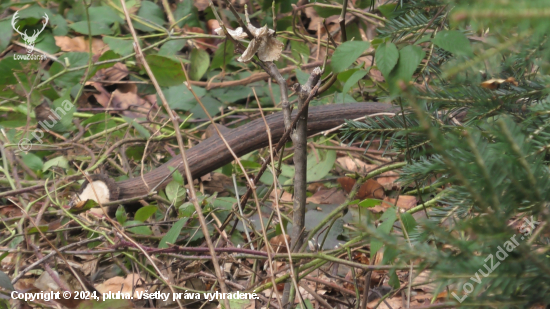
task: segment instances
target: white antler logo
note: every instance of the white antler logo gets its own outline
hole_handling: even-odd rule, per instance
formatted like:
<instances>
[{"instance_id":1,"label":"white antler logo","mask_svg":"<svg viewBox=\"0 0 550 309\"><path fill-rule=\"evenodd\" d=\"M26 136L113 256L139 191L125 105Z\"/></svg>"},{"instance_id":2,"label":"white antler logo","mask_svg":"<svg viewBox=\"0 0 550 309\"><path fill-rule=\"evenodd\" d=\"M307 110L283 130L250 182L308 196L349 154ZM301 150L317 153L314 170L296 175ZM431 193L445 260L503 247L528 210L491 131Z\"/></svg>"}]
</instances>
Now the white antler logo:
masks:
<instances>
[{"instance_id":1,"label":"white antler logo","mask_svg":"<svg viewBox=\"0 0 550 309\"><path fill-rule=\"evenodd\" d=\"M12 20L12 26L15 31L20 34L28 47L27 46L27 51L29 54L33 52L37 37L45 28L48 22L49 18L47 14L45 13L44 15L45 21L44 21L42 29L38 31L34 29L32 36L27 35L26 30L23 33L19 31L19 27L16 28L16 22L18 18L18 12L17 12L13 15Z\"/></svg>"}]
</instances>

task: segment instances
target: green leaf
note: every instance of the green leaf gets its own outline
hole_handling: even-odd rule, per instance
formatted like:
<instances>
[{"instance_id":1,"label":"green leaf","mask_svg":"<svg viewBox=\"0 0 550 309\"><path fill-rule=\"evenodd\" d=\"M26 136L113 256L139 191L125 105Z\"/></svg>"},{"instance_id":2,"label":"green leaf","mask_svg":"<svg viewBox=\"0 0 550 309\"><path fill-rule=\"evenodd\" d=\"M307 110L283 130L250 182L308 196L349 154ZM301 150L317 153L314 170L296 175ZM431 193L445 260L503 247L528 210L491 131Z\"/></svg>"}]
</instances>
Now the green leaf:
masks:
<instances>
[{"instance_id":1,"label":"green leaf","mask_svg":"<svg viewBox=\"0 0 550 309\"><path fill-rule=\"evenodd\" d=\"M194 6L192 1L182 1L178 2L176 8L174 12L174 17L175 21L179 21L178 23L179 27L183 27L185 25L193 26L197 27L201 27L198 11L196 7ZM187 17L184 19L182 18Z\"/></svg>"},{"instance_id":2,"label":"green leaf","mask_svg":"<svg viewBox=\"0 0 550 309\"><path fill-rule=\"evenodd\" d=\"M169 167L170 173L172 173L172 176L173 180L182 186L184 186L184 182L182 174L178 171L180 170L175 170L175 168L170 166Z\"/></svg>"},{"instance_id":3,"label":"green leaf","mask_svg":"<svg viewBox=\"0 0 550 309\"><path fill-rule=\"evenodd\" d=\"M150 67L157 81L161 87L168 87L172 86L181 85L185 80L185 76L182 69L180 62L174 60L170 58L158 55L147 55L146 60Z\"/></svg>"},{"instance_id":4,"label":"green leaf","mask_svg":"<svg viewBox=\"0 0 550 309\"><path fill-rule=\"evenodd\" d=\"M137 122L136 119L131 118L123 116L122 117L126 122L134 127L138 132L141 136L147 139L150 138L150 132L142 125Z\"/></svg>"},{"instance_id":5,"label":"green leaf","mask_svg":"<svg viewBox=\"0 0 550 309\"><path fill-rule=\"evenodd\" d=\"M398 254L399 253L397 249L393 247L386 247L384 250L384 252L381 265L386 265L393 264L394 260L397 258Z\"/></svg>"},{"instance_id":6,"label":"green leaf","mask_svg":"<svg viewBox=\"0 0 550 309\"><path fill-rule=\"evenodd\" d=\"M251 303L255 301L256 300L250 299L240 299L240 296L237 296L237 293L231 293L236 296L230 296L226 297L228 298L229 305L231 309L246 309L250 307ZM226 308L224 304L224 302L220 301L221 308L225 309ZM240 292L239 295L242 295L242 292Z\"/></svg>"},{"instance_id":7,"label":"green leaf","mask_svg":"<svg viewBox=\"0 0 550 309\"><path fill-rule=\"evenodd\" d=\"M304 302L305 306L302 305L304 304L298 304L296 307L296 309L314 309L314 307L310 300L308 299L304 299Z\"/></svg>"},{"instance_id":8,"label":"green leaf","mask_svg":"<svg viewBox=\"0 0 550 309\"><path fill-rule=\"evenodd\" d=\"M425 53L420 46L409 45L399 50L399 58L398 63L396 67L390 74L389 78L390 86L395 87L397 83L397 81L402 80L406 82L410 81L419 64L420 64L425 55Z\"/></svg>"},{"instance_id":9,"label":"green leaf","mask_svg":"<svg viewBox=\"0 0 550 309\"><path fill-rule=\"evenodd\" d=\"M332 150L325 151L320 151L318 152L320 159L317 163L317 157L313 154L308 155L307 164L307 181L314 181L319 180L326 176L330 171L334 165L336 158L336 151Z\"/></svg>"},{"instance_id":10,"label":"green leaf","mask_svg":"<svg viewBox=\"0 0 550 309\"><path fill-rule=\"evenodd\" d=\"M309 78L310 74L307 73L298 68L295 69L296 75L296 77L298 81L301 85L304 85L307 81Z\"/></svg>"},{"instance_id":11,"label":"green leaf","mask_svg":"<svg viewBox=\"0 0 550 309\"><path fill-rule=\"evenodd\" d=\"M395 211L395 207L391 207L387 209L381 217L380 220L384 221L377 227L377 231L383 234L389 235L392 229L393 225L397 218ZM379 240L375 238L371 238L371 246L370 250L372 256L381 248L383 247L383 243Z\"/></svg>"},{"instance_id":12,"label":"green leaf","mask_svg":"<svg viewBox=\"0 0 550 309\"><path fill-rule=\"evenodd\" d=\"M134 220L142 222L144 222L154 214L157 210L157 206L143 206L145 207L141 207L136 213L134 217Z\"/></svg>"},{"instance_id":13,"label":"green leaf","mask_svg":"<svg viewBox=\"0 0 550 309\"><path fill-rule=\"evenodd\" d=\"M388 19L392 19L400 14L401 13L396 12L397 3L388 3L390 4L386 4L378 6L378 10Z\"/></svg>"},{"instance_id":14,"label":"green leaf","mask_svg":"<svg viewBox=\"0 0 550 309\"><path fill-rule=\"evenodd\" d=\"M184 187L179 183L175 181L170 181L166 187L165 191L169 201L176 204L177 207L185 198L186 196L186 188Z\"/></svg>"},{"instance_id":15,"label":"green leaf","mask_svg":"<svg viewBox=\"0 0 550 309\"><path fill-rule=\"evenodd\" d=\"M26 233L30 235L31 234L38 234L40 230L40 232L47 232L49 230L49 226L47 225L41 225L43 226L38 226L38 228L34 226L29 228Z\"/></svg>"},{"instance_id":16,"label":"green leaf","mask_svg":"<svg viewBox=\"0 0 550 309\"><path fill-rule=\"evenodd\" d=\"M310 50L308 46L304 42L291 40L293 41L290 42L291 48L291 53L294 59L300 63L307 63L310 55Z\"/></svg>"},{"instance_id":17,"label":"green leaf","mask_svg":"<svg viewBox=\"0 0 550 309\"><path fill-rule=\"evenodd\" d=\"M141 6L137 15L137 16L142 17L142 20L150 24L156 25L162 27L165 22L165 15L162 9L156 4L150 1L142 1ZM133 24L135 28L142 31L147 32L155 31L154 29L144 25L138 22L134 22Z\"/></svg>"},{"instance_id":18,"label":"green leaf","mask_svg":"<svg viewBox=\"0 0 550 309\"><path fill-rule=\"evenodd\" d=\"M4 50L9 44L13 34L13 28L11 24L11 19L7 19L3 21L0 21L0 50Z\"/></svg>"},{"instance_id":19,"label":"green leaf","mask_svg":"<svg viewBox=\"0 0 550 309\"><path fill-rule=\"evenodd\" d=\"M167 56L172 56L176 54L178 52L184 47L187 40L183 39L179 39L177 40L172 40L167 42L163 44L159 50L158 55Z\"/></svg>"},{"instance_id":20,"label":"green leaf","mask_svg":"<svg viewBox=\"0 0 550 309\"><path fill-rule=\"evenodd\" d=\"M107 6L100 6L98 7L89 7L88 11L91 21L96 22L102 23L110 25L116 22L119 23L125 23L125 20L119 17L119 16L111 7Z\"/></svg>"},{"instance_id":21,"label":"green leaf","mask_svg":"<svg viewBox=\"0 0 550 309\"><path fill-rule=\"evenodd\" d=\"M207 95L203 97L202 96L201 101L208 112L210 116L214 116L221 112L220 109L223 105L221 102L209 95ZM207 116L200 104L196 103L194 107L189 110L189 112L193 113L193 118L207 118Z\"/></svg>"},{"instance_id":22,"label":"green leaf","mask_svg":"<svg viewBox=\"0 0 550 309\"><path fill-rule=\"evenodd\" d=\"M50 33L45 31L45 32L41 34L41 38L40 42L36 43L35 47L45 52L53 54L59 51L61 49L56 45L54 36Z\"/></svg>"},{"instance_id":23,"label":"green leaf","mask_svg":"<svg viewBox=\"0 0 550 309\"><path fill-rule=\"evenodd\" d=\"M108 60L112 60L120 58L120 56L122 55L118 54L112 50L108 50L101 55L98 60L99 62ZM115 63L107 63L105 64L95 66L94 70L95 69L97 70L105 68L109 68L115 65Z\"/></svg>"},{"instance_id":24,"label":"green leaf","mask_svg":"<svg viewBox=\"0 0 550 309\"><path fill-rule=\"evenodd\" d=\"M51 168L52 167L60 167L64 169L68 169L69 165L68 166L68 161L65 157L61 156L60 156L50 160L45 163L44 163L42 171L44 172Z\"/></svg>"},{"instance_id":25,"label":"green leaf","mask_svg":"<svg viewBox=\"0 0 550 309\"><path fill-rule=\"evenodd\" d=\"M109 46L110 50L111 50L122 56L127 56L133 53L134 52L133 41L131 37L127 39L110 37L106 36L104 38L103 36L103 41ZM141 40L140 42L140 47L141 45Z\"/></svg>"},{"instance_id":26,"label":"green leaf","mask_svg":"<svg viewBox=\"0 0 550 309\"><path fill-rule=\"evenodd\" d=\"M360 80L369 72L366 70L361 70L363 69L355 71L349 78L348 78L343 87L342 93L346 93ZM343 100L344 96L342 96Z\"/></svg>"},{"instance_id":27,"label":"green leaf","mask_svg":"<svg viewBox=\"0 0 550 309\"><path fill-rule=\"evenodd\" d=\"M431 41L439 47L447 51L456 55L467 56L473 56L473 54L470 42L467 38L462 32L454 30L445 30L437 33L436 37Z\"/></svg>"},{"instance_id":28,"label":"green leaf","mask_svg":"<svg viewBox=\"0 0 550 309\"><path fill-rule=\"evenodd\" d=\"M14 57L4 57L0 62L0 72L19 72L24 71L23 67L28 65L25 61L15 60ZM10 85L17 84L18 82L14 75L15 74L0 74L0 85ZM24 77L24 75L18 74L19 77Z\"/></svg>"},{"instance_id":29,"label":"green leaf","mask_svg":"<svg viewBox=\"0 0 550 309\"><path fill-rule=\"evenodd\" d=\"M70 100L70 90L66 90L64 94L59 98L53 101L51 107L52 111L58 116L57 118L54 114L55 119L55 123L51 129L56 132L65 132L70 131L72 124L74 114L77 110Z\"/></svg>"},{"instance_id":30,"label":"green leaf","mask_svg":"<svg viewBox=\"0 0 550 309\"><path fill-rule=\"evenodd\" d=\"M69 30L68 31L68 26L67 22L63 16L58 14L51 17L49 22L53 29L52 34L55 36L66 36Z\"/></svg>"},{"instance_id":31,"label":"green leaf","mask_svg":"<svg viewBox=\"0 0 550 309\"><path fill-rule=\"evenodd\" d=\"M397 63L399 56L399 52L394 44L390 42L386 42L385 44L380 44L376 51L375 56L375 61L377 67L386 79L387 79L390 73Z\"/></svg>"},{"instance_id":32,"label":"green leaf","mask_svg":"<svg viewBox=\"0 0 550 309\"><path fill-rule=\"evenodd\" d=\"M42 170L44 164L41 158L36 155L32 153L27 153L29 154L22 154L22 159L25 164L26 165L30 168L35 171L38 170Z\"/></svg>"},{"instance_id":33,"label":"green leaf","mask_svg":"<svg viewBox=\"0 0 550 309\"><path fill-rule=\"evenodd\" d=\"M153 234L149 226L138 226L134 227L127 228L125 229L133 233L141 235L151 235ZM131 221L127 221L123 226L130 226L140 224L144 223L143 222L135 220Z\"/></svg>"},{"instance_id":34,"label":"green leaf","mask_svg":"<svg viewBox=\"0 0 550 309\"><path fill-rule=\"evenodd\" d=\"M86 35L90 35L94 36L101 35L108 35L113 34L113 30L109 26L108 24L100 22L92 21L91 20L89 29L87 21L79 21L69 25L70 28L79 33Z\"/></svg>"},{"instance_id":35,"label":"green leaf","mask_svg":"<svg viewBox=\"0 0 550 309\"><path fill-rule=\"evenodd\" d=\"M182 229L188 220L188 218L180 218L170 229L162 238L159 243L159 248L168 248L168 243L174 244L179 236Z\"/></svg>"},{"instance_id":36,"label":"green leaf","mask_svg":"<svg viewBox=\"0 0 550 309\"><path fill-rule=\"evenodd\" d=\"M15 289L11 283L11 281L7 275L4 272L0 271L0 287L1 287L7 290L14 291Z\"/></svg>"},{"instance_id":37,"label":"green leaf","mask_svg":"<svg viewBox=\"0 0 550 309\"><path fill-rule=\"evenodd\" d=\"M358 206L363 207L369 208L374 207L381 204L382 201L377 199L366 199L362 201L358 204Z\"/></svg>"},{"instance_id":38,"label":"green leaf","mask_svg":"<svg viewBox=\"0 0 550 309\"><path fill-rule=\"evenodd\" d=\"M126 223L128 216L125 209L121 204L117 209L116 213L115 214L117 221L122 225L124 225Z\"/></svg>"},{"instance_id":39,"label":"green leaf","mask_svg":"<svg viewBox=\"0 0 550 309\"><path fill-rule=\"evenodd\" d=\"M417 225L417 223L413 216L410 213L406 212L405 212L400 214L404 226L407 232L408 233L412 232L415 228Z\"/></svg>"},{"instance_id":40,"label":"green leaf","mask_svg":"<svg viewBox=\"0 0 550 309\"><path fill-rule=\"evenodd\" d=\"M327 18L333 16L338 15L341 13L341 9L335 8L331 8L314 6L314 8L316 12L319 16L323 18Z\"/></svg>"},{"instance_id":41,"label":"green leaf","mask_svg":"<svg viewBox=\"0 0 550 309\"><path fill-rule=\"evenodd\" d=\"M73 68L87 65L89 54L85 52L70 52L66 53L59 57L59 62L54 62L51 67L49 71L50 76L55 75L63 71L64 67L59 63L66 63L64 59L68 59L69 63L69 68ZM85 71L85 67L81 69L76 71L67 72L59 76L53 80L58 87L70 88L75 85L80 83Z\"/></svg>"},{"instance_id":42,"label":"green leaf","mask_svg":"<svg viewBox=\"0 0 550 309\"><path fill-rule=\"evenodd\" d=\"M391 270L390 273L390 280L388 281L388 285L390 285L393 289L397 289L396 290L400 288L400 282L395 270Z\"/></svg>"},{"instance_id":43,"label":"green leaf","mask_svg":"<svg viewBox=\"0 0 550 309\"><path fill-rule=\"evenodd\" d=\"M200 80L207 70L210 64L210 58L209 54L204 49L194 48L191 52L190 59L191 63L189 71L189 76L191 80ZM180 68L181 70L181 65Z\"/></svg>"},{"instance_id":44,"label":"green leaf","mask_svg":"<svg viewBox=\"0 0 550 309\"><path fill-rule=\"evenodd\" d=\"M352 41L350 42L346 42L340 45L335 51L332 58L331 63L332 68L334 73L339 73L345 70L354 62L360 57L362 53L366 51L369 47L371 43L364 41Z\"/></svg>"},{"instance_id":45,"label":"green leaf","mask_svg":"<svg viewBox=\"0 0 550 309\"><path fill-rule=\"evenodd\" d=\"M163 92L168 103L171 108L177 110L189 111L190 110L197 105L197 103L194 97L184 84L180 84L178 85L167 88L163 88ZM193 91L194 91L200 99L206 95L206 89L196 86L192 86Z\"/></svg>"},{"instance_id":46,"label":"green leaf","mask_svg":"<svg viewBox=\"0 0 550 309\"><path fill-rule=\"evenodd\" d=\"M194 205L192 203L188 202L187 202L183 204L178 208L180 218L181 217L191 217L195 211Z\"/></svg>"},{"instance_id":47,"label":"green leaf","mask_svg":"<svg viewBox=\"0 0 550 309\"><path fill-rule=\"evenodd\" d=\"M234 56L234 45L232 41L226 40L218 46L214 54L210 67L211 69L224 68L231 62Z\"/></svg>"}]
</instances>

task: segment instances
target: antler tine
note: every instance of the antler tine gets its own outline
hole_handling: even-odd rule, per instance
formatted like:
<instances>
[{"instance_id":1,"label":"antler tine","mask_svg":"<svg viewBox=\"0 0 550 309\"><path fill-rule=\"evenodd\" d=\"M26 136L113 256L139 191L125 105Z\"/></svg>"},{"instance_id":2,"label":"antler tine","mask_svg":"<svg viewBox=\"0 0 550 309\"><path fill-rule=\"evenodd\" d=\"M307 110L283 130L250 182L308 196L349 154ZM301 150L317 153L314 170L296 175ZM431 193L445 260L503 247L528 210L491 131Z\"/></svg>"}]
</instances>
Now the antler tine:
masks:
<instances>
[{"instance_id":1,"label":"antler tine","mask_svg":"<svg viewBox=\"0 0 550 309\"><path fill-rule=\"evenodd\" d=\"M41 31L43 31L47 24L49 20L49 18L47 14L45 12L44 16L45 20L43 24L43 27Z\"/></svg>"},{"instance_id":2,"label":"antler tine","mask_svg":"<svg viewBox=\"0 0 550 309\"><path fill-rule=\"evenodd\" d=\"M16 27L16 22L19 16L18 17L18 12L15 12L15 13L12 18L12 23L11 23L14 30L18 33L23 36L27 34L25 32L25 34L20 32L19 29L19 27Z\"/></svg>"},{"instance_id":3,"label":"antler tine","mask_svg":"<svg viewBox=\"0 0 550 309\"><path fill-rule=\"evenodd\" d=\"M43 24L43 26L41 30L34 30L33 33L32 37L35 38L44 30L49 20L48 16L45 12L44 16L45 20Z\"/></svg>"}]
</instances>

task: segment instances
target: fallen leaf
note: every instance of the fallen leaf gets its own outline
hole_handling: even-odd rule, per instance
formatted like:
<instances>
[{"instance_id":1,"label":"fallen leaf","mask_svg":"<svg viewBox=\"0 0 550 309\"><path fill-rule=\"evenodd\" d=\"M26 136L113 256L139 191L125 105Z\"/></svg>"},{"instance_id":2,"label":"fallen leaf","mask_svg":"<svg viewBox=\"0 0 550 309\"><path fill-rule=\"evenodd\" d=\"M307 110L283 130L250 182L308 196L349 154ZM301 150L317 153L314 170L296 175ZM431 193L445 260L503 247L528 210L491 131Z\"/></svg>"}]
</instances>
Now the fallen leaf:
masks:
<instances>
[{"instance_id":1,"label":"fallen leaf","mask_svg":"<svg viewBox=\"0 0 550 309\"><path fill-rule=\"evenodd\" d=\"M328 190L322 190L318 191L310 197L306 198L306 203L323 204L340 204L345 201L345 197L342 191L336 188L332 188Z\"/></svg>"},{"instance_id":2,"label":"fallen leaf","mask_svg":"<svg viewBox=\"0 0 550 309\"><path fill-rule=\"evenodd\" d=\"M357 193L355 197L359 199L374 198L379 199L383 199L385 196L384 187L377 182L377 181L372 179L368 179L365 183L362 184ZM350 193L352 189L356 182L356 180L349 177L340 177L337 181L347 193Z\"/></svg>"},{"instance_id":3,"label":"fallen leaf","mask_svg":"<svg viewBox=\"0 0 550 309\"><path fill-rule=\"evenodd\" d=\"M388 208L394 205L395 205L399 208L406 210L408 210L413 207L417 205L417 197L415 196L404 195L400 195L398 200L397 198L397 205L396 202L395 204L396 200L395 198L386 197L384 198L384 202L382 202L382 206L386 208Z\"/></svg>"},{"instance_id":4,"label":"fallen leaf","mask_svg":"<svg viewBox=\"0 0 550 309\"><path fill-rule=\"evenodd\" d=\"M269 240L271 247L275 252L276 253L288 253L287 249L284 236L282 234L272 238ZM289 235L286 235L286 239L289 244L290 244L291 240ZM262 247L261 251L267 252L267 247L265 246L263 247Z\"/></svg>"},{"instance_id":5,"label":"fallen leaf","mask_svg":"<svg viewBox=\"0 0 550 309\"><path fill-rule=\"evenodd\" d=\"M277 190L272 190L270 197L271 199L275 200L275 195L276 193L278 197L279 195L279 202L292 202L293 200L292 194L288 193L289 192L283 191L283 193L281 197L280 190L281 189L275 189Z\"/></svg>"},{"instance_id":6,"label":"fallen leaf","mask_svg":"<svg viewBox=\"0 0 550 309\"><path fill-rule=\"evenodd\" d=\"M109 81L113 82L117 82L123 79L129 75L129 71L125 65L121 63L117 63L113 66L108 68L104 68L97 71L92 80L87 81L86 84L89 85L94 83L94 80L101 80L104 85L113 85Z\"/></svg>"},{"instance_id":7,"label":"fallen leaf","mask_svg":"<svg viewBox=\"0 0 550 309\"><path fill-rule=\"evenodd\" d=\"M231 178L221 173L217 173L212 173L207 175L211 175L209 180L204 182L204 188L206 193L211 194L215 192L219 192L220 193L226 191L229 186L230 189L233 183Z\"/></svg>"},{"instance_id":8,"label":"fallen leaf","mask_svg":"<svg viewBox=\"0 0 550 309\"><path fill-rule=\"evenodd\" d=\"M314 8L315 7L308 7L303 10L305 14L310 20L310 22L308 26L308 30L313 31L317 31L318 29L318 25L322 22L323 18L320 17ZM324 29L324 28L321 24L321 28Z\"/></svg>"},{"instance_id":9,"label":"fallen leaf","mask_svg":"<svg viewBox=\"0 0 550 309\"><path fill-rule=\"evenodd\" d=\"M123 109L121 113L122 115L133 118L144 117L148 113L152 106L150 102L138 96L137 91L137 86L134 84L124 84L119 86L110 96L103 87L103 86L96 82L94 86L101 94L93 94L99 104L106 108L108 107L112 108Z\"/></svg>"},{"instance_id":10,"label":"fallen leaf","mask_svg":"<svg viewBox=\"0 0 550 309\"><path fill-rule=\"evenodd\" d=\"M368 164L356 158L344 157L339 157L336 161L339 165L348 170L352 172L355 172L361 175L365 175L379 166L376 165ZM387 190L391 189L395 186L399 186L399 184L395 181L400 177L396 176L396 171L389 171L381 174L376 177L376 181L380 184Z\"/></svg>"},{"instance_id":11,"label":"fallen leaf","mask_svg":"<svg viewBox=\"0 0 550 309\"><path fill-rule=\"evenodd\" d=\"M485 81L481 83L481 87L489 89L494 90L499 88L501 84L506 83L510 83L514 85L514 86L518 86L519 85L517 81L516 81L514 77L509 77L506 79L492 79Z\"/></svg>"},{"instance_id":12,"label":"fallen leaf","mask_svg":"<svg viewBox=\"0 0 550 309\"><path fill-rule=\"evenodd\" d=\"M194 7L195 6L198 10L199 11L204 11L209 5L209 1L207 0L193 0Z\"/></svg>"},{"instance_id":13,"label":"fallen leaf","mask_svg":"<svg viewBox=\"0 0 550 309\"><path fill-rule=\"evenodd\" d=\"M123 293L127 293L131 294L134 290L133 297L138 298L138 292L143 292L146 290L141 287L135 287L139 284L143 284L144 280L138 274L130 273L125 278L118 276L111 278L100 284L95 285L95 288L101 293L106 293L110 292L115 293L119 292Z\"/></svg>"},{"instance_id":14,"label":"fallen leaf","mask_svg":"<svg viewBox=\"0 0 550 309\"><path fill-rule=\"evenodd\" d=\"M65 36L55 36L54 38L57 46L63 51L70 52L89 52L89 40L82 36L72 38ZM97 38L92 38L92 52L95 56L101 54L110 49L102 40Z\"/></svg>"}]
</instances>

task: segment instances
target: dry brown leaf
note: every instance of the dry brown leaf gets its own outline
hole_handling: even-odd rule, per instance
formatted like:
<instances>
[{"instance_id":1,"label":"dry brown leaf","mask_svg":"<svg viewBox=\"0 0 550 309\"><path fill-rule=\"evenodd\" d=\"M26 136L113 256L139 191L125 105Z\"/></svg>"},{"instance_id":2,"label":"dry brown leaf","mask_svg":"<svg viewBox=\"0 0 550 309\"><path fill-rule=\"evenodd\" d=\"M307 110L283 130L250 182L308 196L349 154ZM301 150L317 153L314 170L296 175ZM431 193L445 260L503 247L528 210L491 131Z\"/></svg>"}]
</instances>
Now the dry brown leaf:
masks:
<instances>
[{"instance_id":1,"label":"dry brown leaf","mask_svg":"<svg viewBox=\"0 0 550 309\"><path fill-rule=\"evenodd\" d=\"M365 183L362 184L357 193L355 197L359 199L374 198L379 199L383 199L385 196L384 187L377 182L377 181L372 179L368 179ZM349 177L340 177L337 181L348 194L355 184L356 180Z\"/></svg>"},{"instance_id":2,"label":"dry brown leaf","mask_svg":"<svg viewBox=\"0 0 550 309\"><path fill-rule=\"evenodd\" d=\"M384 198L384 202L382 202L382 206L386 208L388 208L394 205L395 205L399 208L406 210L408 210L413 207L417 205L417 197L413 196L405 195L400 195L396 205L396 199L394 198L386 197Z\"/></svg>"},{"instance_id":3,"label":"dry brown leaf","mask_svg":"<svg viewBox=\"0 0 550 309\"><path fill-rule=\"evenodd\" d=\"M284 236L281 234L270 239L269 241L271 245L271 247L275 252L276 253L288 253L287 249ZM291 240L289 235L286 235L286 239L289 244L290 244ZM263 247L262 247L261 251L267 252L267 247L265 246Z\"/></svg>"},{"instance_id":4,"label":"dry brown leaf","mask_svg":"<svg viewBox=\"0 0 550 309\"><path fill-rule=\"evenodd\" d=\"M368 179L359 189L356 198L363 199L370 198L383 199L385 196L384 187L377 182L377 181L372 179Z\"/></svg>"},{"instance_id":5,"label":"dry brown leaf","mask_svg":"<svg viewBox=\"0 0 550 309\"><path fill-rule=\"evenodd\" d=\"M375 81L381 83L385 81L385 79L380 71L376 69L371 68L369 72L369 76Z\"/></svg>"},{"instance_id":6,"label":"dry brown leaf","mask_svg":"<svg viewBox=\"0 0 550 309\"><path fill-rule=\"evenodd\" d=\"M310 22L308 26L308 30L312 31L316 31L318 30L318 26L321 22L321 28L323 28L322 23L323 18L320 17L315 10L314 7L308 7L303 10L305 14L310 20Z\"/></svg>"},{"instance_id":7,"label":"dry brown leaf","mask_svg":"<svg viewBox=\"0 0 550 309\"><path fill-rule=\"evenodd\" d=\"M8 217L18 217L22 215L22 214L21 210L17 207L12 205L7 205L5 206L0 206L0 216L7 218Z\"/></svg>"},{"instance_id":8,"label":"dry brown leaf","mask_svg":"<svg viewBox=\"0 0 550 309\"><path fill-rule=\"evenodd\" d=\"M83 36L71 38L66 36L55 36L56 45L63 51L70 52L89 52L89 41ZM110 49L102 40L97 38L92 38L92 52L95 56L103 53Z\"/></svg>"},{"instance_id":9,"label":"dry brown leaf","mask_svg":"<svg viewBox=\"0 0 550 309\"><path fill-rule=\"evenodd\" d=\"M284 45L283 43L275 38L275 31L272 29L268 29L267 24L260 28L257 28L251 24L247 11L245 11L245 15L248 29L254 37L250 42L248 46L241 56L236 60L245 63L250 62L256 54L261 61L274 61L278 60L282 52ZM229 35L234 39L237 40L247 37L242 28L240 27L234 30L228 30ZM214 31L219 35L225 34L222 28L218 28Z\"/></svg>"},{"instance_id":10,"label":"dry brown leaf","mask_svg":"<svg viewBox=\"0 0 550 309\"><path fill-rule=\"evenodd\" d=\"M352 172L355 172L361 175L365 175L379 166L376 165L368 164L356 158L344 157L339 157L336 161L339 165L348 170ZM387 171L376 177L376 181L380 184L387 190L391 189L395 186L399 186L399 183L396 183L396 181L399 177L397 176L393 176L397 173L394 171Z\"/></svg>"},{"instance_id":11,"label":"dry brown leaf","mask_svg":"<svg viewBox=\"0 0 550 309\"><path fill-rule=\"evenodd\" d=\"M37 288L44 291L57 291L61 290L59 286L56 282L50 275L47 271L44 271L40 276L34 283L33 285ZM58 277L61 283L68 287L70 286L68 282L65 277L65 276L60 275L57 271L53 270L52 270L54 274Z\"/></svg>"},{"instance_id":12,"label":"dry brown leaf","mask_svg":"<svg viewBox=\"0 0 550 309\"><path fill-rule=\"evenodd\" d=\"M210 174L211 175L211 179L210 180L205 182L204 184L204 188L206 193L211 194L214 192L223 192L227 190L226 188L231 187L233 183L231 178L221 173L214 173Z\"/></svg>"},{"instance_id":13,"label":"dry brown leaf","mask_svg":"<svg viewBox=\"0 0 550 309\"><path fill-rule=\"evenodd\" d=\"M204 11L209 5L209 1L207 0L193 0L194 7L195 6L198 10L199 11Z\"/></svg>"},{"instance_id":14,"label":"dry brown leaf","mask_svg":"<svg viewBox=\"0 0 550 309\"><path fill-rule=\"evenodd\" d=\"M144 117L148 113L152 106L150 102L138 96L137 91L137 86L134 84L121 84L110 96L108 93L99 83L94 83L94 87L101 93L94 95L99 104L106 108L109 107L111 108L126 109L121 112L122 115L133 118Z\"/></svg>"},{"instance_id":15,"label":"dry brown leaf","mask_svg":"<svg viewBox=\"0 0 550 309\"><path fill-rule=\"evenodd\" d=\"M98 70L94 76L93 79L86 82L86 86L94 83L93 80L109 81L113 82L117 82L123 79L129 75L129 71L125 65L121 63L117 63L111 67ZM112 85L112 83L106 82L101 82L105 85Z\"/></svg>"},{"instance_id":16,"label":"dry brown leaf","mask_svg":"<svg viewBox=\"0 0 550 309\"><path fill-rule=\"evenodd\" d=\"M516 81L514 77L509 77L506 79L492 79L482 82L481 85L484 89L485 88L493 90L498 89L501 84L506 83L510 83L514 85L514 86L518 86L519 85L517 81Z\"/></svg>"},{"instance_id":17,"label":"dry brown leaf","mask_svg":"<svg viewBox=\"0 0 550 309\"><path fill-rule=\"evenodd\" d=\"M215 30L219 28L220 28L220 26L219 22L215 19L211 19L207 21L206 25L208 32L208 33L213 35L217 34Z\"/></svg>"},{"instance_id":18,"label":"dry brown leaf","mask_svg":"<svg viewBox=\"0 0 550 309\"><path fill-rule=\"evenodd\" d=\"M146 290L141 287L134 287L139 284L143 284L144 280L137 274L132 273L126 276L125 278L118 276L111 278L100 284L95 285L95 288L101 293L106 293L110 292L115 293L119 292L124 293L130 293L130 294L134 291L133 297L138 298L138 292L143 292Z\"/></svg>"},{"instance_id":19,"label":"dry brown leaf","mask_svg":"<svg viewBox=\"0 0 550 309\"><path fill-rule=\"evenodd\" d=\"M352 189L356 182L356 180L352 178L348 177L341 177L337 179L337 181L342 187L346 193L350 193Z\"/></svg>"},{"instance_id":20,"label":"dry brown leaf","mask_svg":"<svg viewBox=\"0 0 550 309\"><path fill-rule=\"evenodd\" d=\"M365 253L361 252L354 251L352 257L354 261L362 264L369 265L369 261L370 261L368 257Z\"/></svg>"},{"instance_id":21,"label":"dry brown leaf","mask_svg":"<svg viewBox=\"0 0 550 309\"><path fill-rule=\"evenodd\" d=\"M418 273L417 271L413 272L413 283L414 289L423 290L421 291L432 293L430 292L434 292L437 288L438 284L434 283L429 283L425 284L426 282L430 282L432 280L432 276L430 271L429 270L425 270L419 274Z\"/></svg>"},{"instance_id":22,"label":"dry brown leaf","mask_svg":"<svg viewBox=\"0 0 550 309\"><path fill-rule=\"evenodd\" d=\"M277 188L275 191L275 189L271 191L270 198L274 200L275 200L275 195L276 193L278 197L279 195L279 202L291 202L293 201L292 194L288 193L289 192L283 191L282 197L281 194L280 189Z\"/></svg>"},{"instance_id":23,"label":"dry brown leaf","mask_svg":"<svg viewBox=\"0 0 550 309\"><path fill-rule=\"evenodd\" d=\"M340 204L345 201L345 197L342 191L336 188L332 188L328 190L322 190L318 191L310 197L306 198L306 203L325 204Z\"/></svg>"},{"instance_id":24,"label":"dry brown leaf","mask_svg":"<svg viewBox=\"0 0 550 309\"><path fill-rule=\"evenodd\" d=\"M4 257L5 258L0 261L0 269L2 269L6 270L12 266L12 262L14 261L15 255L14 253L9 253L8 255ZM8 249L10 248L6 247L0 246L0 249Z\"/></svg>"}]
</instances>

